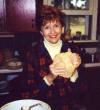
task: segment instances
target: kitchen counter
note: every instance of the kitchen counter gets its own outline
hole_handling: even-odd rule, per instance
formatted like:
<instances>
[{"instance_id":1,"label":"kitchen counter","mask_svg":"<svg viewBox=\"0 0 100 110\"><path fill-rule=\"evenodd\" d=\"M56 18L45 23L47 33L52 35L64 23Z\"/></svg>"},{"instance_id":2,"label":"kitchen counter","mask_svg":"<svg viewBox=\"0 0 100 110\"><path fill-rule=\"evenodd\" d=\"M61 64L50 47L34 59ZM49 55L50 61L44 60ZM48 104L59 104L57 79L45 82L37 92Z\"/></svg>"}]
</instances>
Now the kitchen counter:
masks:
<instances>
[{"instance_id":1,"label":"kitchen counter","mask_svg":"<svg viewBox=\"0 0 100 110\"><path fill-rule=\"evenodd\" d=\"M4 74L11 73L15 73L19 72L19 73L23 71L23 68L19 68L21 69L0 69L0 74Z\"/></svg>"},{"instance_id":2,"label":"kitchen counter","mask_svg":"<svg viewBox=\"0 0 100 110\"><path fill-rule=\"evenodd\" d=\"M100 67L100 62L96 63L86 63L82 65L86 68L95 67Z\"/></svg>"}]
</instances>

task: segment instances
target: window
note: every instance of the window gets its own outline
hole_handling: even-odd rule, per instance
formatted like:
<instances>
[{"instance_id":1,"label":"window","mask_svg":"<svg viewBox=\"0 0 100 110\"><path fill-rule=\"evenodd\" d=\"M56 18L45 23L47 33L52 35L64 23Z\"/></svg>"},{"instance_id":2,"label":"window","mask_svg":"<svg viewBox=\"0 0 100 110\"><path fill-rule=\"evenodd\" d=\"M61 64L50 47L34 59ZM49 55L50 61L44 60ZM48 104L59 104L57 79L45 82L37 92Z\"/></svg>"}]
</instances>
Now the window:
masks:
<instances>
[{"instance_id":1,"label":"window","mask_svg":"<svg viewBox=\"0 0 100 110\"><path fill-rule=\"evenodd\" d=\"M88 9L88 0L50 0L50 3L51 5L61 9L84 9L82 10L87 9Z\"/></svg>"},{"instance_id":2,"label":"window","mask_svg":"<svg viewBox=\"0 0 100 110\"><path fill-rule=\"evenodd\" d=\"M62 10L66 15L66 25L64 31L65 31L70 28L71 30L72 39L73 37L75 41L76 40L90 40L94 41L97 40L96 34L97 32L97 16L98 4L98 0L44 0L44 4L45 4L57 7L58 8L62 9ZM80 38L76 38L75 39L75 35L77 37L77 36L79 33L81 37Z\"/></svg>"},{"instance_id":3,"label":"window","mask_svg":"<svg viewBox=\"0 0 100 110\"><path fill-rule=\"evenodd\" d=\"M91 37L91 27L90 29L91 25L91 21L92 17L91 19L92 16L88 15L68 15L70 16L66 16L66 24L65 31L69 29L71 29L71 36L73 40L91 40L90 35ZM88 29L89 27L89 31Z\"/></svg>"}]
</instances>

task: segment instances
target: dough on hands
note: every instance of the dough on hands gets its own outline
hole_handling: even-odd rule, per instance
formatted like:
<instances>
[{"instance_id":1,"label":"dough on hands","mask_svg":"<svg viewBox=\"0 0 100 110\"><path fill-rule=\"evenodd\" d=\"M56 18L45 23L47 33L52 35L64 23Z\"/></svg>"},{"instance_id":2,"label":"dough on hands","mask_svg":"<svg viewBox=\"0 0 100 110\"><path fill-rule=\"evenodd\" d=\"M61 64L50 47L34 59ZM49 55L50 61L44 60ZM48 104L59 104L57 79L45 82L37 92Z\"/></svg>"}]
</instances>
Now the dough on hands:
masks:
<instances>
[{"instance_id":1,"label":"dough on hands","mask_svg":"<svg viewBox=\"0 0 100 110\"><path fill-rule=\"evenodd\" d=\"M67 69L67 73L62 75L59 75L66 78L67 78L71 77L76 67L76 65L74 65L71 63L70 57L73 53L74 54L76 53L68 52L64 52L66 53L61 53L56 55L53 60L54 61L60 60L59 61L61 62L59 64L55 64L55 67L65 67ZM79 65L80 64L77 65L78 67ZM81 62L80 61L80 63L81 63Z\"/></svg>"}]
</instances>

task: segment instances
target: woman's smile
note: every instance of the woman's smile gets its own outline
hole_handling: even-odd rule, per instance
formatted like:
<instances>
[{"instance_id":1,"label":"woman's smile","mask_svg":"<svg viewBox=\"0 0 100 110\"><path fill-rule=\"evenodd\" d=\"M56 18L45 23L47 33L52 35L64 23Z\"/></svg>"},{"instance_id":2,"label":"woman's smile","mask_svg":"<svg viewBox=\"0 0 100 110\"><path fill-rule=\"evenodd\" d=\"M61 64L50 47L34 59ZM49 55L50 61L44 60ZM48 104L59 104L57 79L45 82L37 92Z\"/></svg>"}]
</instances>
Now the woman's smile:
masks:
<instances>
[{"instance_id":1,"label":"woman's smile","mask_svg":"<svg viewBox=\"0 0 100 110\"><path fill-rule=\"evenodd\" d=\"M49 35L50 38L56 38L58 36L56 35Z\"/></svg>"}]
</instances>

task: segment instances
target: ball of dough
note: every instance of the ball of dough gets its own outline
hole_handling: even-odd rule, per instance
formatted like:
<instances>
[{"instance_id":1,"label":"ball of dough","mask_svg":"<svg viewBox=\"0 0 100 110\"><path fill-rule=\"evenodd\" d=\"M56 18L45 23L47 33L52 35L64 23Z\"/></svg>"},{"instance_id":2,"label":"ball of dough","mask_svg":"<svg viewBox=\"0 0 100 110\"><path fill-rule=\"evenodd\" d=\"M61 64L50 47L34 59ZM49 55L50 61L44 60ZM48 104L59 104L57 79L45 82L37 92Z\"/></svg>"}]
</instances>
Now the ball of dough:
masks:
<instances>
[{"instance_id":1,"label":"ball of dough","mask_svg":"<svg viewBox=\"0 0 100 110\"><path fill-rule=\"evenodd\" d=\"M54 61L60 60L59 61L61 62L59 64L55 64L55 67L65 67L67 69L67 73L63 75L60 76L67 78L71 77L76 67L76 66L72 64L70 58L71 54L74 54L71 52L64 52L66 53L61 53L56 55L53 60ZM79 65L78 64L78 66L79 66Z\"/></svg>"}]
</instances>

